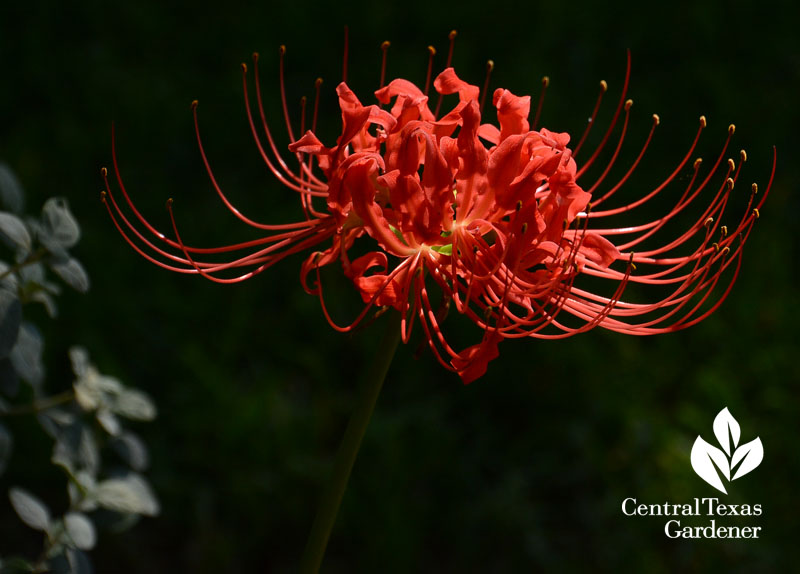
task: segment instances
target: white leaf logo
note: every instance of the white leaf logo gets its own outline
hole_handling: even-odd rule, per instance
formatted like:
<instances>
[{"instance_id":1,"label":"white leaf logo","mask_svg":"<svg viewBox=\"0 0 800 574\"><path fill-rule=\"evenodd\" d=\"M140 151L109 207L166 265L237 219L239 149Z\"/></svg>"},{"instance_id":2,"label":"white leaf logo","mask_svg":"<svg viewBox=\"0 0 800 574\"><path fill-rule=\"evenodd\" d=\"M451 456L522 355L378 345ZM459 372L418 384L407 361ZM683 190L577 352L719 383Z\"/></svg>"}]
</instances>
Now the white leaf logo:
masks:
<instances>
[{"instance_id":1,"label":"white leaf logo","mask_svg":"<svg viewBox=\"0 0 800 574\"><path fill-rule=\"evenodd\" d=\"M718 413L713 422L713 430L716 438L722 449L716 447L705 441L702 437L698 436L693 446L690 459L693 468L700 477L715 488L727 495L727 491L719 473L728 481L737 479L755 469L763 460L763 446L759 437L739 447L741 432L739 424L726 407Z\"/></svg>"}]
</instances>

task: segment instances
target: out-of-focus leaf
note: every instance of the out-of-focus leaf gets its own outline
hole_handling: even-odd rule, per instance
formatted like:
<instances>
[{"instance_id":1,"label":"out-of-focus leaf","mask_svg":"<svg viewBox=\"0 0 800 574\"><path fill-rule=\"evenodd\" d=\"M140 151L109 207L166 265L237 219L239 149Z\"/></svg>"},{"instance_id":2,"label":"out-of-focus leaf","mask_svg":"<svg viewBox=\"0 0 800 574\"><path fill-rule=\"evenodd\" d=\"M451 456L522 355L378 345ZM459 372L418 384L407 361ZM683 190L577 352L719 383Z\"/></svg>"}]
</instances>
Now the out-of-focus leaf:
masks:
<instances>
[{"instance_id":1,"label":"out-of-focus leaf","mask_svg":"<svg viewBox=\"0 0 800 574\"><path fill-rule=\"evenodd\" d=\"M152 400L144 393L135 389L123 389L117 396L111 406L112 410L121 416L134 420L139 420L146 421L153 420L156 416L156 407Z\"/></svg>"},{"instance_id":2,"label":"out-of-focus leaf","mask_svg":"<svg viewBox=\"0 0 800 574\"><path fill-rule=\"evenodd\" d=\"M94 546L96 542L96 534L94 526L90 519L84 513L70 512L64 516L64 524L67 535L76 548L83 550L91 550Z\"/></svg>"},{"instance_id":3,"label":"out-of-focus leaf","mask_svg":"<svg viewBox=\"0 0 800 574\"><path fill-rule=\"evenodd\" d=\"M136 435L130 432L124 432L112 440L110 444L120 455L127 464L135 471L142 471L146 469L149 464L149 457L147 448L144 442Z\"/></svg>"},{"instance_id":4,"label":"out-of-focus leaf","mask_svg":"<svg viewBox=\"0 0 800 574\"><path fill-rule=\"evenodd\" d=\"M51 461L73 472L80 469L85 470L92 474L97 472L100 462L99 450L93 432L79 420L61 430L57 437Z\"/></svg>"},{"instance_id":5,"label":"out-of-focus leaf","mask_svg":"<svg viewBox=\"0 0 800 574\"><path fill-rule=\"evenodd\" d=\"M121 431L121 424L115 414L106 408L98 409L96 417L101 426L112 436L118 435Z\"/></svg>"},{"instance_id":6,"label":"out-of-focus leaf","mask_svg":"<svg viewBox=\"0 0 800 574\"><path fill-rule=\"evenodd\" d=\"M76 415L71 411L59 408L51 408L37 414L37 419L42 428L53 438L57 439L63 430L74 423L76 419Z\"/></svg>"},{"instance_id":7,"label":"out-of-focus leaf","mask_svg":"<svg viewBox=\"0 0 800 574\"><path fill-rule=\"evenodd\" d=\"M10 247L22 250L25 254L30 253L32 246L32 239L28 230L24 222L17 216L7 212L0 212L0 238L7 243Z\"/></svg>"},{"instance_id":8,"label":"out-of-focus leaf","mask_svg":"<svg viewBox=\"0 0 800 574\"><path fill-rule=\"evenodd\" d=\"M29 296L30 301L41 303L45 308L50 318L55 318L59 312L54 298L47 292L43 290L37 290Z\"/></svg>"},{"instance_id":9,"label":"out-of-focus leaf","mask_svg":"<svg viewBox=\"0 0 800 574\"><path fill-rule=\"evenodd\" d=\"M88 353L84 347L75 346L70 348L69 353L73 371L77 378L82 378L86 376L90 366Z\"/></svg>"},{"instance_id":10,"label":"out-of-focus leaf","mask_svg":"<svg viewBox=\"0 0 800 574\"><path fill-rule=\"evenodd\" d=\"M47 529L50 521L50 514L48 508L37 498L23 489L14 487L9 490L9 498L14 509L22 521L29 526L34 529L43 531Z\"/></svg>"},{"instance_id":11,"label":"out-of-focus leaf","mask_svg":"<svg viewBox=\"0 0 800 574\"><path fill-rule=\"evenodd\" d=\"M4 289L0 289L0 358L8 357L17 342L22 322L22 306L16 295Z\"/></svg>"},{"instance_id":12,"label":"out-of-focus leaf","mask_svg":"<svg viewBox=\"0 0 800 574\"><path fill-rule=\"evenodd\" d=\"M21 184L16 176L4 161L0 166L0 202L5 209L14 213L21 213L24 207L24 193Z\"/></svg>"},{"instance_id":13,"label":"out-of-focus leaf","mask_svg":"<svg viewBox=\"0 0 800 574\"><path fill-rule=\"evenodd\" d=\"M10 457L13 446L13 439L9 431L0 423L0 476L2 475L5 469L7 462Z\"/></svg>"},{"instance_id":14,"label":"out-of-focus leaf","mask_svg":"<svg viewBox=\"0 0 800 574\"><path fill-rule=\"evenodd\" d=\"M57 253L73 246L77 243L80 237L80 229L77 222L69 210L67 201L63 198L51 198L46 201L42 211L42 223L40 231L40 242L52 253Z\"/></svg>"},{"instance_id":15,"label":"out-of-focus leaf","mask_svg":"<svg viewBox=\"0 0 800 574\"><path fill-rule=\"evenodd\" d=\"M93 493L93 497L99 505L110 510L126 513L133 513L151 516L157 515L160 509L157 499L145 479L137 474L130 474L125 477L106 480L99 483Z\"/></svg>"},{"instance_id":16,"label":"out-of-focus leaf","mask_svg":"<svg viewBox=\"0 0 800 574\"><path fill-rule=\"evenodd\" d=\"M86 293L89 289L90 284L88 275L83 267L77 259L70 258L63 262L59 261L55 262L50 265L51 269L61 277L69 286L82 293Z\"/></svg>"},{"instance_id":17,"label":"out-of-focus leaf","mask_svg":"<svg viewBox=\"0 0 800 574\"><path fill-rule=\"evenodd\" d=\"M74 481L70 481L67 486L71 507L86 511L94 511L97 507L97 502L91 497L91 493L95 490L97 484L93 474L83 470L73 473Z\"/></svg>"},{"instance_id":18,"label":"out-of-focus leaf","mask_svg":"<svg viewBox=\"0 0 800 574\"><path fill-rule=\"evenodd\" d=\"M43 343L42 338L37 328L32 324L28 322L22 322L19 332L16 344L10 354L11 361L16 371L22 379L26 381L35 387L39 386L44 376L44 367L42 361L42 351Z\"/></svg>"}]
</instances>

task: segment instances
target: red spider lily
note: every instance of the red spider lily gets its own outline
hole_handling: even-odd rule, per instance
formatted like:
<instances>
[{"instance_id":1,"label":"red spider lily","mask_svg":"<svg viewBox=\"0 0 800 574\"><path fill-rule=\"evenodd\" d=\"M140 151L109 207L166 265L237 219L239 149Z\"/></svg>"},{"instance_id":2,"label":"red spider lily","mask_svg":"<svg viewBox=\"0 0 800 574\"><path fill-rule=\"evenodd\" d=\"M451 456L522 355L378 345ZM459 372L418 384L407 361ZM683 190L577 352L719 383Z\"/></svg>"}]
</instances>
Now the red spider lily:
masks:
<instances>
[{"instance_id":1,"label":"red spider lily","mask_svg":"<svg viewBox=\"0 0 800 574\"><path fill-rule=\"evenodd\" d=\"M605 203L625 185L641 161L660 119L656 115L641 151L624 174L610 186L606 181L618 157L627 131L631 101L626 99L630 62L617 108L599 144L581 165L575 160L594 122L607 86L604 82L588 126L573 151L569 135L536 128L547 82L546 78L533 123L529 121L531 98L498 88L493 95L499 126L481 122L489 75L483 90L460 79L451 66L453 33L446 68L432 81L438 100L432 111L428 94L434 52L432 47L424 90L404 78L384 84L387 42L382 45L384 57L376 105L363 105L344 80L336 89L342 116L342 131L334 146L325 146L315 134L321 80L317 81L311 130L305 131L305 99L299 139L295 137L286 102L283 75L283 46L280 53L280 90L293 167L284 159L266 120L258 80L254 86L261 134L248 96L247 67L242 65L245 100L252 135L265 163L279 181L298 194L305 218L297 222L277 225L256 222L241 214L229 201L215 180L197 128L197 104L192 105L199 148L212 184L227 208L246 224L268 233L262 239L212 248L191 247L182 240L169 203L173 238L153 227L135 207L123 185L112 140L113 162L119 187L134 218L129 218L111 193L107 180L104 200L119 232L144 258L173 271L198 274L215 282L231 283L250 278L289 255L331 241L325 249L313 252L302 265L301 280L306 291L319 297L327 320L339 332L353 329L376 307L392 307L401 313L401 336L406 343L418 318L425 339L440 363L469 382L482 375L504 337L563 338L600 326L624 333L647 335L684 329L704 319L725 300L740 269L742 250L772 184L775 162L767 188L755 204L757 188L753 183L746 209L733 226L722 225L723 216L747 155L742 150L739 163L725 157L735 127L730 126L725 144L707 174L701 175L701 159L690 162L706 122L702 117L697 134L673 172L640 198L624 206L605 208ZM350 325L338 326L325 306L319 268L338 261L359 292L366 306ZM632 225L602 227L600 220L629 212L649 202L688 171L690 180L664 216ZM452 348L441 329L443 315L452 306L483 330L482 341L460 352ZM656 294L643 302L623 301L623 292L630 283L645 286ZM693 209L695 214L687 228L653 247L651 238L671 233L674 221ZM598 294L575 282L583 275L612 282L607 294ZM357 238L368 238L375 249L351 261L348 253ZM585 173L602 155L607 163L599 176L587 183ZM457 105L440 115L443 96L458 95ZM436 290L443 303L434 308L429 289ZM214 261L215 254L240 254L225 262ZM246 272L231 276L225 272L242 269Z\"/></svg>"}]
</instances>

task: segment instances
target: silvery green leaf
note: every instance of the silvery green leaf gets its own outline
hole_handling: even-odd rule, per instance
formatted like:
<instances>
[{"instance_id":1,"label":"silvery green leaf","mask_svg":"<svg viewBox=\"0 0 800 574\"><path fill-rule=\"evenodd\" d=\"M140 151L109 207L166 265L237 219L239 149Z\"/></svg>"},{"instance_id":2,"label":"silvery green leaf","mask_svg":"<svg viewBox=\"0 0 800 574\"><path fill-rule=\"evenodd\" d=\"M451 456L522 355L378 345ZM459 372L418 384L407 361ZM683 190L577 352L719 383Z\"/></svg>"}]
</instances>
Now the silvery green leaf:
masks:
<instances>
[{"instance_id":1,"label":"silvery green leaf","mask_svg":"<svg viewBox=\"0 0 800 574\"><path fill-rule=\"evenodd\" d=\"M50 514L48 508L40 500L21 488L10 488L9 494L9 498L14 509L22 521L33 529L44 531L46 530L50 521Z\"/></svg>"},{"instance_id":2,"label":"silvery green leaf","mask_svg":"<svg viewBox=\"0 0 800 574\"><path fill-rule=\"evenodd\" d=\"M129 419L146 421L153 420L156 416L156 408L152 400L144 393L135 389L123 389L116 397L111 406L112 410L119 415Z\"/></svg>"},{"instance_id":3,"label":"silvery green leaf","mask_svg":"<svg viewBox=\"0 0 800 574\"><path fill-rule=\"evenodd\" d=\"M730 438L733 442L732 446L735 450L740 438L740 426L736 420L726 407L718 413L714 420L713 425L714 434L725 452L730 457L731 451Z\"/></svg>"},{"instance_id":4,"label":"silvery green leaf","mask_svg":"<svg viewBox=\"0 0 800 574\"><path fill-rule=\"evenodd\" d=\"M731 464L731 468L735 467L741 459L742 462L732 478L734 480L748 473L754 469L762 462L764 453L763 449L763 445L759 437L754 440L742 445L737 448L732 457Z\"/></svg>"},{"instance_id":5,"label":"silvery green leaf","mask_svg":"<svg viewBox=\"0 0 800 574\"><path fill-rule=\"evenodd\" d=\"M6 210L16 213L21 213L24 206L24 193L21 185L18 179L11 169L4 163L0 163L0 202Z\"/></svg>"},{"instance_id":6,"label":"silvery green leaf","mask_svg":"<svg viewBox=\"0 0 800 574\"><path fill-rule=\"evenodd\" d=\"M0 288L0 358L8 357L17 342L20 332L20 327L22 323L22 306L16 295L4 289Z\"/></svg>"},{"instance_id":7,"label":"silvery green leaf","mask_svg":"<svg viewBox=\"0 0 800 574\"><path fill-rule=\"evenodd\" d=\"M68 484L68 490L71 506L83 511L94 511L97 507L97 502L91 497L94 491L97 483L93 474L85 470L81 470L72 475L72 480Z\"/></svg>"},{"instance_id":8,"label":"silvery green leaf","mask_svg":"<svg viewBox=\"0 0 800 574\"><path fill-rule=\"evenodd\" d=\"M16 371L21 378L37 388L40 384L44 376L44 367L42 361L42 351L43 343L42 338L38 330L33 324L23 321L20 327L17 342L10 354L11 361Z\"/></svg>"},{"instance_id":9,"label":"silvery green leaf","mask_svg":"<svg viewBox=\"0 0 800 574\"><path fill-rule=\"evenodd\" d=\"M52 438L57 439L63 429L73 424L76 419L76 415L72 412L68 410L59 408L51 408L37 414L37 419L40 425Z\"/></svg>"},{"instance_id":10,"label":"silvery green leaf","mask_svg":"<svg viewBox=\"0 0 800 574\"><path fill-rule=\"evenodd\" d=\"M86 293L89 289L90 284L88 275L83 267L77 259L70 258L63 262L59 261L50 264L51 269L63 279L69 286L82 293Z\"/></svg>"},{"instance_id":11,"label":"silvery green leaf","mask_svg":"<svg viewBox=\"0 0 800 574\"><path fill-rule=\"evenodd\" d=\"M125 513L133 513L151 516L159 514L159 504L148 484L140 475L130 474L125 477L106 480L99 483L92 494L99 505L110 510Z\"/></svg>"},{"instance_id":12,"label":"silvery green leaf","mask_svg":"<svg viewBox=\"0 0 800 574\"><path fill-rule=\"evenodd\" d=\"M136 471L142 471L146 469L149 463L149 457L147 448L143 441L136 435L130 432L124 432L111 440L111 445L120 455L131 468Z\"/></svg>"},{"instance_id":13,"label":"silvery green leaf","mask_svg":"<svg viewBox=\"0 0 800 574\"><path fill-rule=\"evenodd\" d=\"M96 534L94 526L90 519L84 513L70 512L64 516L64 525L68 537L75 547L82 550L91 550L94 546L96 542Z\"/></svg>"},{"instance_id":14,"label":"silvery green leaf","mask_svg":"<svg viewBox=\"0 0 800 574\"><path fill-rule=\"evenodd\" d=\"M94 475L98 470L100 461L99 450L93 433L90 428L78 421L62 429L58 435L51 460L54 464L62 466L71 472L78 470L85 470Z\"/></svg>"},{"instance_id":15,"label":"silvery green leaf","mask_svg":"<svg viewBox=\"0 0 800 574\"><path fill-rule=\"evenodd\" d=\"M90 412L95 410L103 403L103 393L97 386L91 384L91 380L87 378L83 378L75 381L73 385L76 401L83 411Z\"/></svg>"},{"instance_id":16,"label":"silvery green leaf","mask_svg":"<svg viewBox=\"0 0 800 574\"><path fill-rule=\"evenodd\" d=\"M79 378L85 377L90 366L88 353L85 348L77 346L70 347L69 354L74 374Z\"/></svg>"},{"instance_id":17,"label":"silvery green leaf","mask_svg":"<svg viewBox=\"0 0 800 574\"><path fill-rule=\"evenodd\" d=\"M3 474L12 451L13 445L13 439L9 431L0 423L0 477Z\"/></svg>"},{"instance_id":18,"label":"silvery green leaf","mask_svg":"<svg viewBox=\"0 0 800 574\"><path fill-rule=\"evenodd\" d=\"M114 436L118 435L121 431L121 425L115 414L106 408L101 408L97 410L96 419L109 435Z\"/></svg>"},{"instance_id":19,"label":"silvery green leaf","mask_svg":"<svg viewBox=\"0 0 800 574\"><path fill-rule=\"evenodd\" d=\"M12 271L8 263L4 261L0 261L0 282L0 286L11 293L17 293L19 284L19 279L16 272Z\"/></svg>"},{"instance_id":20,"label":"silvery green leaf","mask_svg":"<svg viewBox=\"0 0 800 574\"><path fill-rule=\"evenodd\" d=\"M41 303L45 308L50 318L55 318L58 314L58 309L54 299L47 291L39 290L30 295L29 299L34 302Z\"/></svg>"},{"instance_id":21,"label":"silvery green leaf","mask_svg":"<svg viewBox=\"0 0 800 574\"><path fill-rule=\"evenodd\" d=\"M51 198L46 201L42 211L42 222L40 239L47 249L51 251L51 246L61 248L69 248L75 245L80 237L80 229L77 222L71 213L67 201L63 198Z\"/></svg>"},{"instance_id":22,"label":"silvery green leaf","mask_svg":"<svg viewBox=\"0 0 800 574\"><path fill-rule=\"evenodd\" d=\"M32 246L32 239L28 230L24 222L17 216L7 212L0 212L0 238L10 247L20 250L26 254L30 253Z\"/></svg>"}]
</instances>

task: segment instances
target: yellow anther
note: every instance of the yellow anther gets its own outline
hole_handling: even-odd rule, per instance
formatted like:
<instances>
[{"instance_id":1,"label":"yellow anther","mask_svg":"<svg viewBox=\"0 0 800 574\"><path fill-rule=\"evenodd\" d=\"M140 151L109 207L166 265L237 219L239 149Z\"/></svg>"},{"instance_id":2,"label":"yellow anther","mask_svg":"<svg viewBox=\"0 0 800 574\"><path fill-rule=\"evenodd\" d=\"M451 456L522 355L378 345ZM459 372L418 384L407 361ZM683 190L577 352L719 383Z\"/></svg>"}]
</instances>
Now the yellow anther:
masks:
<instances>
[{"instance_id":1,"label":"yellow anther","mask_svg":"<svg viewBox=\"0 0 800 574\"><path fill-rule=\"evenodd\" d=\"M449 39L452 40L457 36L457 30L453 29L454 30L451 30L448 36Z\"/></svg>"},{"instance_id":2,"label":"yellow anther","mask_svg":"<svg viewBox=\"0 0 800 574\"><path fill-rule=\"evenodd\" d=\"M729 190L732 190L734 187L734 181L731 177L727 178L726 183L727 185Z\"/></svg>"},{"instance_id":3,"label":"yellow anther","mask_svg":"<svg viewBox=\"0 0 800 574\"><path fill-rule=\"evenodd\" d=\"M257 62L259 58L259 54L258 52L254 52L252 55L252 58L254 62Z\"/></svg>"},{"instance_id":4,"label":"yellow anther","mask_svg":"<svg viewBox=\"0 0 800 574\"><path fill-rule=\"evenodd\" d=\"M100 192L101 197L101 201L106 202L106 198L107 194L105 190L101 190L101 194Z\"/></svg>"},{"instance_id":5,"label":"yellow anther","mask_svg":"<svg viewBox=\"0 0 800 574\"><path fill-rule=\"evenodd\" d=\"M544 87L548 87L549 85L549 80L550 82L549 76L543 76L542 81L543 88Z\"/></svg>"},{"instance_id":6,"label":"yellow anther","mask_svg":"<svg viewBox=\"0 0 800 574\"><path fill-rule=\"evenodd\" d=\"M281 56L285 55L286 51L286 47L285 45L281 45L279 48L279 53Z\"/></svg>"},{"instance_id":7,"label":"yellow anther","mask_svg":"<svg viewBox=\"0 0 800 574\"><path fill-rule=\"evenodd\" d=\"M486 66L488 72L492 71L495 65L494 61L490 59L489 61L488 59Z\"/></svg>"},{"instance_id":8,"label":"yellow anther","mask_svg":"<svg viewBox=\"0 0 800 574\"><path fill-rule=\"evenodd\" d=\"M721 256L724 257L730 252L730 248L726 246L727 247L724 247L721 253Z\"/></svg>"},{"instance_id":9,"label":"yellow anther","mask_svg":"<svg viewBox=\"0 0 800 574\"><path fill-rule=\"evenodd\" d=\"M707 125L707 121L705 116L703 115L704 116L700 116L700 122L701 128L705 128Z\"/></svg>"},{"instance_id":10,"label":"yellow anther","mask_svg":"<svg viewBox=\"0 0 800 574\"><path fill-rule=\"evenodd\" d=\"M431 45L430 44L427 48L428 51L431 56L435 55L436 53L436 49Z\"/></svg>"},{"instance_id":11,"label":"yellow anther","mask_svg":"<svg viewBox=\"0 0 800 574\"><path fill-rule=\"evenodd\" d=\"M703 160L701 159L703 158L698 157L694 162L693 167L695 170L699 169L700 166Z\"/></svg>"},{"instance_id":12,"label":"yellow anther","mask_svg":"<svg viewBox=\"0 0 800 574\"><path fill-rule=\"evenodd\" d=\"M388 41L383 41L381 45L381 50L385 50L384 51L390 47L390 41L386 40Z\"/></svg>"},{"instance_id":13,"label":"yellow anther","mask_svg":"<svg viewBox=\"0 0 800 574\"><path fill-rule=\"evenodd\" d=\"M173 203L173 198L168 198L166 202L166 206L169 210L170 209Z\"/></svg>"},{"instance_id":14,"label":"yellow anther","mask_svg":"<svg viewBox=\"0 0 800 574\"><path fill-rule=\"evenodd\" d=\"M106 167L102 167L101 169L101 173L103 177L106 177L108 172L108 171Z\"/></svg>"},{"instance_id":15,"label":"yellow anther","mask_svg":"<svg viewBox=\"0 0 800 574\"><path fill-rule=\"evenodd\" d=\"M716 242L711 245L714 247L716 253L719 253L720 249L718 243L717 244Z\"/></svg>"},{"instance_id":16,"label":"yellow anther","mask_svg":"<svg viewBox=\"0 0 800 574\"><path fill-rule=\"evenodd\" d=\"M704 222L703 226L704 225L707 229L714 221L714 218L712 217L708 217Z\"/></svg>"},{"instance_id":17,"label":"yellow anther","mask_svg":"<svg viewBox=\"0 0 800 574\"><path fill-rule=\"evenodd\" d=\"M243 72L243 73L247 73L247 67L246 63L242 62L241 64L241 68Z\"/></svg>"},{"instance_id":18,"label":"yellow anther","mask_svg":"<svg viewBox=\"0 0 800 574\"><path fill-rule=\"evenodd\" d=\"M743 149L741 150L740 151L740 159L743 163L747 161L747 154L745 150Z\"/></svg>"},{"instance_id":19,"label":"yellow anther","mask_svg":"<svg viewBox=\"0 0 800 574\"><path fill-rule=\"evenodd\" d=\"M758 187L757 183L753 183L751 186L751 190L754 195L758 193Z\"/></svg>"},{"instance_id":20,"label":"yellow anther","mask_svg":"<svg viewBox=\"0 0 800 574\"><path fill-rule=\"evenodd\" d=\"M521 233L523 236L526 232L528 227L528 223L526 221L521 227Z\"/></svg>"},{"instance_id":21,"label":"yellow anther","mask_svg":"<svg viewBox=\"0 0 800 574\"><path fill-rule=\"evenodd\" d=\"M721 238L722 238L726 237L728 233L728 229L726 225L725 227L724 225L720 227L720 232Z\"/></svg>"},{"instance_id":22,"label":"yellow anther","mask_svg":"<svg viewBox=\"0 0 800 574\"><path fill-rule=\"evenodd\" d=\"M633 100L632 99L628 99L625 103L625 105L624 106L626 111L629 111L633 104Z\"/></svg>"},{"instance_id":23,"label":"yellow anther","mask_svg":"<svg viewBox=\"0 0 800 574\"><path fill-rule=\"evenodd\" d=\"M601 80L600 83L600 87L602 92L606 92L608 88L608 85L606 81L605 80Z\"/></svg>"},{"instance_id":24,"label":"yellow anther","mask_svg":"<svg viewBox=\"0 0 800 574\"><path fill-rule=\"evenodd\" d=\"M194 110L196 109L199 103L196 99L192 101L191 105L191 109Z\"/></svg>"},{"instance_id":25,"label":"yellow anther","mask_svg":"<svg viewBox=\"0 0 800 574\"><path fill-rule=\"evenodd\" d=\"M521 209L523 205L522 201L520 200L519 200L516 205L516 210L518 213Z\"/></svg>"},{"instance_id":26,"label":"yellow anther","mask_svg":"<svg viewBox=\"0 0 800 574\"><path fill-rule=\"evenodd\" d=\"M736 129L734 124L730 124L728 128L728 131L729 135L733 135Z\"/></svg>"},{"instance_id":27,"label":"yellow anther","mask_svg":"<svg viewBox=\"0 0 800 574\"><path fill-rule=\"evenodd\" d=\"M728 162L728 167L730 171L733 171L735 168L735 163L733 159L731 158L729 158L727 164Z\"/></svg>"},{"instance_id":28,"label":"yellow anther","mask_svg":"<svg viewBox=\"0 0 800 574\"><path fill-rule=\"evenodd\" d=\"M315 88L319 88L322 84L323 83L323 79L320 77L318 77L315 81Z\"/></svg>"},{"instance_id":29,"label":"yellow anther","mask_svg":"<svg viewBox=\"0 0 800 574\"><path fill-rule=\"evenodd\" d=\"M658 114L653 114L652 118L655 125L659 125L660 123L660 118Z\"/></svg>"},{"instance_id":30,"label":"yellow anther","mask_svg":"<svg viewBox=\"0 0 800 574\"><path fill-rule=\"evenodd\" d=\"M760 213L758 209L754 207L753 212L752 212L756 219L757 219L760 217Z\"/></svg>"}]
</instances>

